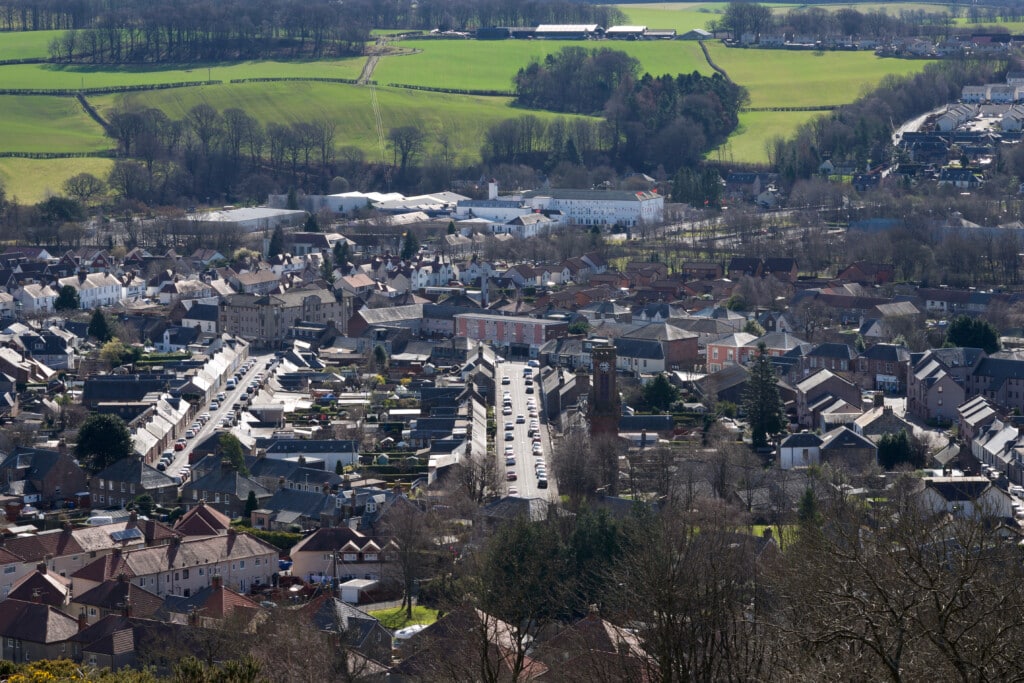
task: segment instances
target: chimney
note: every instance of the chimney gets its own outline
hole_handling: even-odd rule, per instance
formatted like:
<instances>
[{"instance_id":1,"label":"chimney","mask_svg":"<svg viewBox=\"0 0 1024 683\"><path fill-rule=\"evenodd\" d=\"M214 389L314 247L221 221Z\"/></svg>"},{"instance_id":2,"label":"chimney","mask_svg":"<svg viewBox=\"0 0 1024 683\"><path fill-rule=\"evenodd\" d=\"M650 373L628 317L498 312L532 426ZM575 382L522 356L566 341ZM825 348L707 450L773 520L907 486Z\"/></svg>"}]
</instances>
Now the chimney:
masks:
<instances>
[{"instance_id":1,"label":"chimney","mask_svg":"<svg viewBox=\"0 0 1024 683\"><path fill-rule=\"evenodd\" d=\"M78 624L78 632L84 631L88 627L88 623L86 614L83 610L78 616L77 620Z\"/></svg>"},{"instance_id":2,"label":"chimney","mask_svg":"<svg viewBox=\"0 0 1024 683\"><path fill-rule=\"evenodd\" d=\"M138 522L138 516L137 511L133 510L129 514L128 526L133 527L137 526Z\"/></svg>"},{"instance_id":3,"label":"chimney","mask_svg":"<svg viewBox=\"0 0 1024 683\"><path fill-rule=\"evenodd\" d=\"M122 549L119 547L114 547L112 551L113 556L116 558L121 558L122 554Z\"/></svg>"},{"instance_id":4,"label":"chimney","mask_svg":"<svg viewBox=\"0 0 1024 683\"><path fill-rule=\"evenodd\" d=\"M78 275L78 279L80 284L85 282L87 275L85 271L84 270L80 270L77 275Z\"/></svg>"},{"instance_id":5,"label":"chimney","mask_svg":"<svg viewBox=\"0 0 1024 683\"><path fill-rule=\"evenodd\" d=\"M47 566L45 562L41 562L36 565L36 567L37 571L42 574L47 574Z\"/></svg>"},{"instance_id":6,"label":"chimney","mask_svg":"<svg viewBox=\"0 0 1024 683\"><path fill-rule=\"evenodd\" d=\"M126 594L125 600L123 604L122 613L124 617L129 618L132 616L132 608L130 599Z\"/></svg>"},{"instance_id":7,"label":"chimney","mask_svg":"<svg viewBox=\"0 0 1024 683\"><path fill-rule=\"evenodd\" d=\"M647 430L643 428L641 432L640 443L640 447L645 448L647 444Z\"/></svg>"},{"instance_id":8,"label":"chimney","mask_svg":"<svg viewBox=\"0 0 1024 683\"><path fill-rule=\"evenodd\" d=\"M219 574L213 576L211 580L211 586L215 589L222 589L222 578Z\"/></svg>"}]
</instances>

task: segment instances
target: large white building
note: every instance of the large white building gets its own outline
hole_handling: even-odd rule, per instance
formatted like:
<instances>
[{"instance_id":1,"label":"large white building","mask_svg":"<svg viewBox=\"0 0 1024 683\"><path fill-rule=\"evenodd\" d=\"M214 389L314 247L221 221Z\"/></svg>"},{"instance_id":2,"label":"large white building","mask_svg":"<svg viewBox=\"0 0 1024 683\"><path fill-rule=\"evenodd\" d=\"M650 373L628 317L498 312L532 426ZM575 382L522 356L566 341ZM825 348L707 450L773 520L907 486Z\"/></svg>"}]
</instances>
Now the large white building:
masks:
<instances>
[{"instance_id":1,"label":"large white building","mask_svg":"<svg viewBox=\"0 0 1024 683\"><path fill-rule=\"evenodd\" d=\"M80 272L79 274L59 279L57 285L58 291L65 286L71 285L78 292L79 300L79 308L83 310L90 310L100 306L112 306L120 303L124 298L124 291L123 286L119 279L108 273L88 273Z\"/></svg>"},{"instance_id":2,"label":"large white building","mask_svg":"<svg viewBox=\"0 0 1024 683\"><path fill-rule=\"evenodd\" d=\"M555 189L550 191L525 193L524 199L531 208L551 212L560 212L565 223L583 225L619 225L629 227L644 223L649 224L661 223L664 215L664 197L653 191L593 190L573 189Z\"/></svg>"}]
</instances>

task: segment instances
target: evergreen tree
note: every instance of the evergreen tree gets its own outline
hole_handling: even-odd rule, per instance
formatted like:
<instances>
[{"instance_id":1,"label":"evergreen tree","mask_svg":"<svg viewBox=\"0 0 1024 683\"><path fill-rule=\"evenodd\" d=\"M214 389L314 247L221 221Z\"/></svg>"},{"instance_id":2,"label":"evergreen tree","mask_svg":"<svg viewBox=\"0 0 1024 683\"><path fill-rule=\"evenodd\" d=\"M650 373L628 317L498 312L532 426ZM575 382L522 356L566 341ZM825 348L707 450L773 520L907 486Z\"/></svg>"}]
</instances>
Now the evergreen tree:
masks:
<instances>
[{"instance_id":1,"label":"evergreen tree","mask_svg":"<svg viewBox=\"0 0 1024 683\"><path fill-rule=\"evenodd\" d=\"M333 286L335 281L334 268L334 264L330 256L325 254L323 260L321 267L321 274L323 278L328 284Z\"/></svg>"},{"instance_id":2,"label":"evergreen tree","mask_svg":"<svg viewBox=\"0 0 1024 683\"><path fill-rule=\"evenodd\" d=\"M817 499L812 488L808 486L802 495L798 503L797 515L801 526L805 528L813 528L819 526L821 515Z\"/></svg>"},{"instance_id":3,"label":"evergreen tree","mask_svg":"<svg viewBox=\"0 0 1024 683\"><path fill-rule=\"evenodd\" d=\"M284 250L284 236L283 227L279 224L275 227L270 239L267 251L267 256L272 257L277 256L282 254Z\"/></svg>"},{"instance_id":4,"label":"evergreen tree","mask_svg":"<svg viewBox=\"0 0 1024 683\"><path fill-rule=\"evenodd\" d=\"M981 348L987 353L992 353L1000 349L998 332L992 324L984 320L961 315L951 321L947 329L946 344L956 347L964 347Z\"/></svg>"},{"instance_id":5,"label":"evergreen tree","mask_svg":"<svg viewBox=\"0 0 1024 683\"><path fill-rule=\"evenodd\" d=\"M79 296L77 290L71 285L63 285L60 289L58 296L54 302L54 309L58 311L75 310L79 308L80 302Z\"/></svg>"},{"instance_id":6,"label":"evergreen tree","mask_svg":"<svg viewBox=\"0 0 1024 683\"><path fill-rule=\"evenodd\" d=\"M291 210L298 210L298 205L297 196L296 192L294 188L290 188L287 195L286 205L286 209Z\"/></svg>"},{"instance_id":7,"label":"evergreen tree","mask_svg":"<svg viewBox=\"0 0 1024 683\"><path fill-rule=\"evenodd\" d=\"M664 373L659 373L644 389L644 401L650 408L662 411L667 411L674 402L678 400L679 396L679 390L669 382Z\"/></svg>"},{"instance_id":8,"label":"evergreen tree","mask_svg":"<svg viewBox=\"0 0 1024 683\"><path fill-rule=\"evenodd\" d=\"M229 432L224 432L219 439L219 446L221 453L221 458L229 461L235 468L239 472L244 475L248 475L249 471L245 463L242 445L238 438Z\"/></svg>"},{"instance_id":9,"label":"evergreen tree","mask_svg":"<svg viewBox=\"0 0 1024 683\"><path fill-rule=\"evenodd\" d=\"M342 239L335 243L333 249L334 261L340 268L344 269L345 265L349 259L349 246L346 239Z\"/></svg>"},{"instance_id":10,"label":"evergreen tree","mask_svg":"<svg viewBox=\"0 0 1024 683\"><path fill-rule=\"evenodd\" d=\"M753 362L744 398L744 406L751 429L753 445L757 449L768 445L768 436L782 431L786 425L786 419L776 380L776 375L767 354L765 345L761 342Z\"/></svg>"},{"instance_id":11,"label":"evergreen tree","mask_svg":"<svg viewBox=\"0 0 1024 683\"><path fill-rule=\"evenodd\" d=\"M243 516L243 520L247 521L251 519L251 513L258 508L258 501L254 490L250 490L244 507Z\"/></svg>"},{"instance_id":12,"label":"evergreen tree","mask_svg":"<svg viewBox=\"0 0 1024 683\"><path fill-rule=\"evenodd\" d=\"M411 259L419 252L420 244L417 237L412 230L406 232L401 252L401 258L405 260Z\"/></svg>"},{"instance_id":13,"label":"evergreen tree","mask_svg":"<svg viewBox=\"0 0 1024 683\"><path fill-rule=\"evenodd\" d=\"M305 222L304 229L307 232L319 232L319 226L318 221L315 215L311 213L307 213L307 217Z\"/></svg>"},{"instance_id":14,"label":"evergreen tree","mask_svg":"<svg viewBox=\"0 0 1024 683\"><path fill-rule=\"evenodd\" d=\"M112 333L105 315L101 309L97 307L94 311L90 320L87 330L88 335L102 342L109 342L112 338Z\"/></svg>"}]
</instances>

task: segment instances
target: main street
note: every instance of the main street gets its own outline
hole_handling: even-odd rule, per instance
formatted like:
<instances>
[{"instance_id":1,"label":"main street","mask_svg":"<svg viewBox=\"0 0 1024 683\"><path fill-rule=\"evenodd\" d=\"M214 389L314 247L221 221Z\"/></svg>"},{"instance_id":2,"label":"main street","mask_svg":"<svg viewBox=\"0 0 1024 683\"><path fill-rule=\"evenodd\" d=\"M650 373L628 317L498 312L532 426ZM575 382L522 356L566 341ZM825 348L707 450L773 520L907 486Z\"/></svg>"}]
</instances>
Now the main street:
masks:
<instances>
[{"instance_id":1,"label":"main street","mask_svg":"<svg viewBox=\"0 0 1024 683\"><path fill-rule=\"evenodd\" d=\"M241 409L249 383L255 379L256 375L262 373L265 381L271 371L266 367L269 361L274 358L273 352L250 356L242 365L249 364L251 369L243 373L240 367L237 372L241 376L234 389L220 388L214 394L224 393L224 400L218 402L218 408L211 410L209 404L197 410L197 416L207 411L211 416L192 439L187 439L183 450L174 451L173 461L165 468L168 475L175 476L180 474L182 466L188 464L192 449L222 427L221 421L226 418L229 412L234 410L236 420L241 411L232 407L237 403Z\"/></svg>"},{"instance_id":2,"label":"main street","mask_svg":"<svg viewBox=\"0 0 1024 683\"><path fill-rule=\"evenodd\" d=\"M523 377L528 364L523 362L505 362L498 365L495 403L495 419L497 426L495 446L499 475L503 479L506 492L517 491L513 495L525 498L543 498L549 500L557 500L557 487L551 466L551 443L547 424L542 415L539 382L535 381L540 368L532 368L532 378L528 383ZM542 454L538 457L533 454L533 439L529 434L531 410L528 406L531 398L536 404L535 414L539 423L538 435L540 440ZM535 464L537 457L542 458L547 470L547 488L539 488ZM507 390L511 399L511 415L503 415L503 397ZM511 446L515 459L515 465L506 465L506 446ZM505 441L505 423L512 423L513 440ZM508 471L516 472L516 481L507 481ZM534 393L527 393L527 386L532 386ZM517 422L517 416L522 416L523 422ZM509 384L503 383L506 376Z\"/></svg>"}]
</instances>

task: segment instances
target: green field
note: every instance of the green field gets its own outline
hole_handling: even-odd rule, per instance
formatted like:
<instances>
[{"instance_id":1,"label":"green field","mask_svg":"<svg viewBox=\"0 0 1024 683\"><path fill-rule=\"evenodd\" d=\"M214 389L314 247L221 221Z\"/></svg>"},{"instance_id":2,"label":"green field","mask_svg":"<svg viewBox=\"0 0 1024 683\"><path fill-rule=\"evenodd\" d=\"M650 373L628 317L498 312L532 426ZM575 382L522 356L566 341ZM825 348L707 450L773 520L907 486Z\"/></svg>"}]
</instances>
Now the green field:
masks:
<instances>
[{"instance_id":1,"label":"green field","mask_svg":"<svg viewBox=\"0 0 1024 683\"><path fill-rule=\"evenodd\" d=\"M798 111L796 112L745 112L740 114L738 128L725 144L707 154L708 159L725 163L767 163L766 143L779 136L790 137L800 125L818 116L828 115L828 112L814 112Z\"/></svg>"},{"instance_id":2,"label":"green field","mask_svg":"<svg viewBox=\"0 0 1024 683\"><path fill-rule=\"evenodd\" d=\"M630 42L528 41L410 40L400 42L400 47L422 50L416 54L382 57L374 72L374 79L381 84L394 83L466 90L511 90L513 76L533 58L542 58L567 46L591 48L604 47L625 51L640 60L642 70L656 75L686 73L697 70L708 75L712 72L696 43L677 41L653 42Z\"/></svg>"},{"instance_id":3,"label":"green field","mask_svg":"<svg viewBox=\"0 0 1024 683\"><path fill-rule=\"evenodd\" d=\"M803 51L728 48L719 43L709 43L708 48L713 60L728 73L732 80L748 88L751 107L799 107L844 104L853 101L888 74L905 75L920 72L929 62L925 60L882 59L869 52L830 52L818 53Z\"/></svg>"},{"instance_id":4,"label":"green field","mask_svg":"<svg viewBox=\"0 0 1024 683\"><path fill-rule=\"evenodd\" d=\"M88 152L111 148L113 142L106 138L102 128L85 113L76 99L68 97L30 96L0 96L0 104L4 125L0 127L0 151L11 152Z\"/></svg>"},{"instance_id":5,"label":"green field","mask_svg":"<svg viewBox=\"0 0 1024 683\"><path fill-rule=\"evenodd\" d=\"M51 195L63 194L62 185L66 179L78 173L88 172L105 179L113 164L113 160L99 158L42 159L0 158L0 180L3 184L8 198L17 198L20 203L29 204L38 202Z\"/></svg>"},{"instance_id":6,"label":"green field","mask_svg":"<svg viewBox=\"0 0 1024 683\"><path fill-rule=\"evenodd\" d=\"M145 65L121 67L109 66L37 64L0 65L0 87L12 89L71 89L168 83L188 81L223 80L272 77L306 77L354 79L358 77L365 62L363 56L344 59L288 62L266 61L246 62L224 65L192 65L188 67Z\"/></svg>"},{"instance_id":7,"label":"green field","mask_svg":"<svg viewBox=\"0 0 1024 683\"><path fill-rule=\"evenodd\" d=\"M338 146L355 145L364 149L370 159L379 159L380 153L369 88L349 85L298 82L210 86L104 96L89 99L102 114L117 106L151 106L161 108L171 119L180 119L194 105L204 101L221 111L230 107L239 107L263 123L286 123L327 117L337 122L336 138ZM433 136L445 130L459 149L460 158L469 161L477 159L486 128L504 119L529 114L545 119L554 118L557 114L514 109L509 98L465 96L394 88L380 87L376 89L385 137L392 126L417 125ZM434 146L428 141L428 151Z\"/></svg>"},{"instance_id":8,"label":"green field","mask_svg":"<svg viewBox=\"0 0 1024 683\"><path fill-rule=\"evenodd\" d=\"M33 32L0 32L0 60L48 58L48 48L50 41L64 32L62 31L35 31Z\"/></svg>"}]
</instances>

